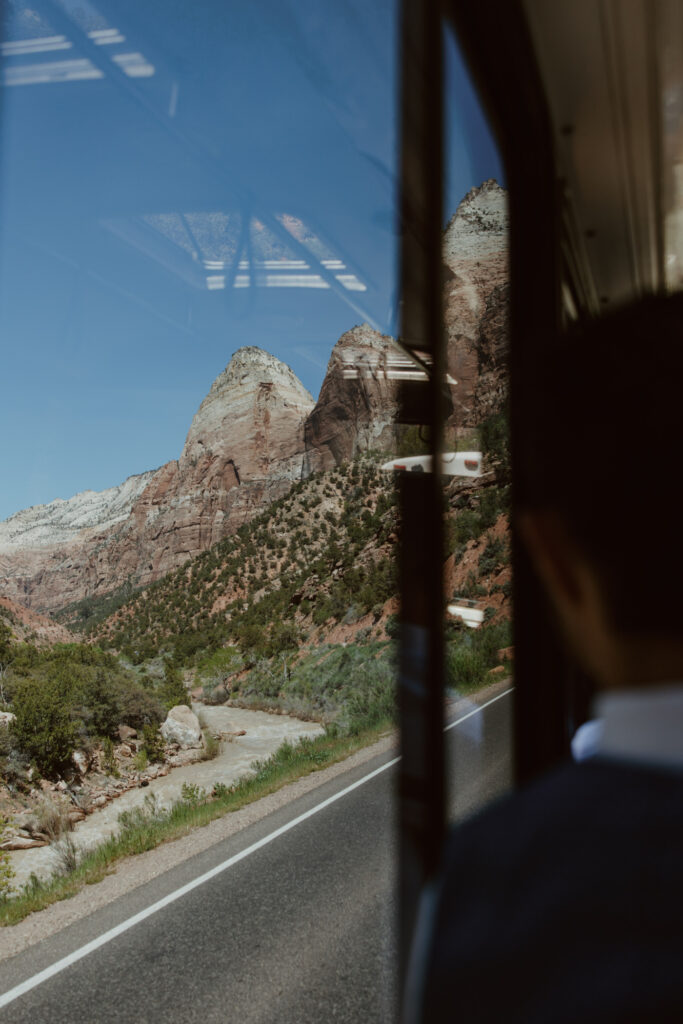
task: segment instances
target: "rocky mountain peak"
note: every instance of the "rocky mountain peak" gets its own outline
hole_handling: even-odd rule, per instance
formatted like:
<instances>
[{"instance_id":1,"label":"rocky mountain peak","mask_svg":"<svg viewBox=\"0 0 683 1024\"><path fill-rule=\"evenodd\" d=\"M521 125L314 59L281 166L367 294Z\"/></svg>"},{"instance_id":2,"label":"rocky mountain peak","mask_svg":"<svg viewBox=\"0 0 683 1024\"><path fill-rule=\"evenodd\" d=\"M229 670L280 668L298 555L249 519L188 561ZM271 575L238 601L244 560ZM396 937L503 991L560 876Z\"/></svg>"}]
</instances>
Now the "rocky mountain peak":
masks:
<instances>
[{"instance_id":1,"label":"rocky mountain peak","mask_svg":"<svg viewBox=\"0 0 683 1024\"><path fill-rule=\"evenodd\" d=\"M271 459L267 449L276 434L283 435L278 425L283 416L290 434L296 435L298 421L302 421L315 405L313 398L288 365L256 346L245 346L235 352L227 366L215 380L193 419L180 460L181 467L207 454L230 450L232 458L236 461L250 462L253 455L261 466ZM264 446L260 454L251 451L255 444Z\"/></svg>"},{"instance_id":2,"label":"rocky mountain peak","mask_svg":"<svg viewBox=\"0 0 683 1024\"><path fill-rule=\"evenodd\" d=\"M252 378L271 383L280 383L300 394L303 400L313 403L313 398L293 372L289 366L266 351L256 346L243 346L236 351L226 367L213 383L205 401L235 384Z\"/></svg>"},{"instance_id":3,"label":"rocky mountain peak","mask_svg":"<svg viewBox=\"0 0 683 1024\"><path fill-rule=\"evenodd\" d=\"M508 225L508 215L507 192L494 179L490 179L470 190L459 204L445 231L443 253L446 264L454 271L459 260L484 257L490 254L498 254L507 247Z\"/></svg>"},{"instance_id":4,"label":"rocky mountain peak","mask_svg":"<svg viewBox=\"0 0 683 1024\"><path fill-rule=\"evenodd\" d=\"M344 333L338 340L333 348L333 352L354 346L359 346L380 351L386 350L387 346L392 343L392 339L385 335L380 334L366 322L355 326Z\"/></svg>"},{"instance_id":5,"label":"rocky mountain peak","mask_svg":"<svg viewBox=\"0 0 683 1024\"><path fill-rule=\"evenodd\" d=\"M330 468L366 450L391 448L394 442L396 411L396 387L385 371L389 355L396 347L392 339L364 323L345 332L334 346L317 403L305 422L305 474Z\"/></svg>"}]
</instances>

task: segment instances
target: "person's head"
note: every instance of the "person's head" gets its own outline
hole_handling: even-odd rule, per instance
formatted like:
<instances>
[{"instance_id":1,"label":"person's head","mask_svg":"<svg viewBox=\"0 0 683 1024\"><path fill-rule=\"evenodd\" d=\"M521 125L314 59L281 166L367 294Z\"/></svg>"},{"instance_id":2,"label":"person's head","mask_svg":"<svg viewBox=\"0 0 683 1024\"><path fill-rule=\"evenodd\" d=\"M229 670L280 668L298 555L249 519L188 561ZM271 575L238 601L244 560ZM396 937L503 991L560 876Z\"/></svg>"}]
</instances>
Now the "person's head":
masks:
<instances>
[{"instance_id":1,"label":"person's head","mask_svg":"<svg viewBox=\"0 0 683 1024\"><path fill-rule=\"evenodd\" d=\"M535 375L538 389L534 404L535 443L522 457L523 510L517 525L558 614L562 627L579 659L602 685L628 685L683 676L683 490L681 448L683 442L683 295L646 298L571 330L549 348Z\"/></svg>"}]
</instances>

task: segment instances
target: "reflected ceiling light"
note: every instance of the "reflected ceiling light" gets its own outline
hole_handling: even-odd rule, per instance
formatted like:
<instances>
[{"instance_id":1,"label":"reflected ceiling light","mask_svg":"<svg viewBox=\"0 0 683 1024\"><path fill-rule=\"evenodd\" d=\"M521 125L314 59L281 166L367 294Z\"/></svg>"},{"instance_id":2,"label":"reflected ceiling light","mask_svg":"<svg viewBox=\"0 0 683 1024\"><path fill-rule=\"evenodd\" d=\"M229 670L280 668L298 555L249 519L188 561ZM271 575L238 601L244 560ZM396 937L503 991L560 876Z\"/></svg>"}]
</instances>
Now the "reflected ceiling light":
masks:
<instances>
[{"instance_id":1,"label":"reflected ceiling light","mask_svg":"<svg viewBox=\"0 0 683 1024\"><path fill-rule=\"evenodd\" d=\"M351 291L367 291L366 287L355 274L349 273L345 263L337 257L329 255L308 260L304 257L278 254L279 243L268 235L268 229L254 217L252 222L266 251L255 258L243 257L234 262L240 248L241 217L237 212L211 211L188 213L177 212L143 214L137 224L132 221L106 221L106 225L118 235L168 266L172 261L174 271L200 289L215 290L252 287L330 289L334 287L333 277L344 289ZM320 272L321 267L325 267L326 275Z\"/></svg>"},{"instance_id":2,"label":"reflected ceiling light","mask_svg":"<svg viewBox=\"0 0 683 1024\"><path fill-rule=\"evenodd\" d=\"M87 36L97 45L108 45L125 42L125 37L116 28L111 29L104 29L89 31Z\"/></svg>"},{"instance_id":3,"label":"reflected ceiling light","mask_svg":"<svg viewBox=\"0 0 683 1024\"><path fill-rule=\"evenodd\" d=\"M306 247L327 271L347 270L346 264L332 253L322 240L298 217L287 213L276 214L277 219L293 238ZM367 286L360 281L357 276L351 273L343 274L335 273L336 280L348 291L367 291Z\"/></svg>"},{"instance_id":4,"label":"reflected ceiling light","mask_svg":"<svg viewBox=\"0 0 683 1024\"><path fill-rule=\"evenodd\" d=\"M62 35L55 36L11 41L6 41L0 45L0 51L4 57L17 56L36 53L68 49L72 48L72 43Z\"/></svg>"},{"instance_id":5,"label":"reflected ceiling light","mask_svg":"<svg viewBox=\"0 0 683 1024\"><path fill-rule=\"evenodd\" d=\"M265 269L294 269L311 270L310 266L305 260L289 259L270 259L272 260L255 261L255 266L261 267Z\"/></svg>"},{"instance_id":6,"label":"reflected ceiling light","mask_svg":"<svg viewBox=\"0 0 683 1024\"><path fill-rule=\"evenodd\" d=\"M314 274L288 274L265 274L265 287L294 287L317 288L329 289L330 285L320 275Z\"/></svg>"},{"instance_id":7,"label":"reflected ceiling light","mask_svg":"<svg viewBox=\"0 0 683 1024\"><path fill-rule=\"evenodd\" d=\"M364 354L361 360L357 360L352 352L342 353L342 360L347 363L342 372L343 379L357 379L363 376L383 377L389 380L401 380L424 381L428 379L426 372L417 365L412 359L395 355L387 356L379 352L372 354ZM444 373L444 381L450 386L455 386L458 382L448 373Z\"/></svg>"},{"instance_id":8,"label":"reflected ceiling light","mask_svg":"<svg viewBox=\"0 0 683 1024\"><path fill-rule=\"evenodd\" d=\"M142 54L138 53L114 54L111 59L121 67L125 74L131 77L148 77L154 75L155 71L154 66L147 61Z\"/></svg>"},{"instance_id":9,"label":"reflected ceiling light","mask_svg":"<svg viewBox=\"0 0 683 1024\"><path fill-rule=\"evenodd\" d=\"M77 59L69 61L51 62L4 68L3 84L9 86L63 82L90 79L100 79L104 77L103 73L87 59Z\"/></svg>"},{"instance_id":10,"label":"reflected ceiling light","mask_svg":"<svg viewBox=\"0 0 683 1024\"><path fill-rule=\"evenodd\" d=\"M336 274L335 277L347 290L360 291L367 291L367 286L361 282L359 280L354 274Z\"/></svg>"}]
</instances>

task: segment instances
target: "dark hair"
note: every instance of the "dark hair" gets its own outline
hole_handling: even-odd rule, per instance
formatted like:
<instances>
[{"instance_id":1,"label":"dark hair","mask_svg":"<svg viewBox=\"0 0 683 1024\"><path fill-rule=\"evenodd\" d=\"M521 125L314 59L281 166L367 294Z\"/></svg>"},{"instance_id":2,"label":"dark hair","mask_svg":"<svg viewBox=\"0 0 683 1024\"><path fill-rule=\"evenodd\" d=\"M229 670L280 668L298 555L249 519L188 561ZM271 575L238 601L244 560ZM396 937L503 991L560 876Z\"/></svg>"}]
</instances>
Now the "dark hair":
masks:
<instances>
[{"instance_id":1,"label":"dark hair","mask_svg":"<svg viewBox=\"0 0 683 1024\"><path fill-rule=\"evenodd\" d=\"M521 454L522 492L526 506L554 508L581 549L596 567L616 628L638 633L679 634L683 621L683 488L681 478L681 447L683 443L683 295L649 297L573 328L554 345L549 343L547 357L539 361L534 402L534 446Z\"/></svg>"}]
</instances>

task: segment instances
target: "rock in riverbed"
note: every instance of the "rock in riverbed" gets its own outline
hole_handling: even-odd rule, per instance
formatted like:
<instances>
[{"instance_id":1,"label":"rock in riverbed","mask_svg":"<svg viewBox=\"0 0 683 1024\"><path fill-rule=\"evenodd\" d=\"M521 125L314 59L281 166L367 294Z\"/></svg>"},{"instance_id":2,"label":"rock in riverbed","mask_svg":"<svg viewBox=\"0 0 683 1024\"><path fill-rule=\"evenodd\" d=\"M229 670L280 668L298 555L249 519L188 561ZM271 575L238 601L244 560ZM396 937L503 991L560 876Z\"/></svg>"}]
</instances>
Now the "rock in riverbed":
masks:
<instances>
[{"instance_id":1,"label":"rock in riverbed","mask_svg":"<svg viewBox=\"0 0 683 1024\"><path fill-rule=\"evenodd\" d=\"M187 705L179 705L172 708L168 713L166 721L162 724L160 731L166 742L176 743L183 748L199 747L202 743L202 734L198 719Z\"/></svg>"}]
</instances>

